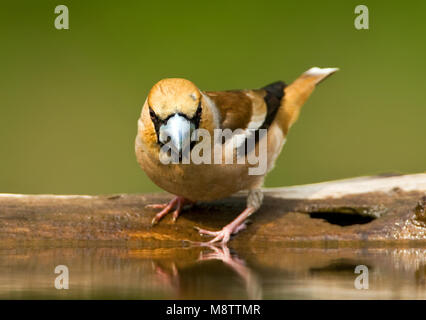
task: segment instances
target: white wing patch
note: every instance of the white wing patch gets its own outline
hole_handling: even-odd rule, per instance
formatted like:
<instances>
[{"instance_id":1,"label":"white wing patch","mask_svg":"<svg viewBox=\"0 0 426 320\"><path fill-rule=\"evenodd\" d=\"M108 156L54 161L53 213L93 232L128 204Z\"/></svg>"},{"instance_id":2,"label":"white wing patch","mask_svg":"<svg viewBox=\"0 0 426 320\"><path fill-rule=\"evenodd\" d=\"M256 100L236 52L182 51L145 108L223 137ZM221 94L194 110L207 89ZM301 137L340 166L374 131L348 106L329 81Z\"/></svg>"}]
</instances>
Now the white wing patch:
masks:
<instances>
[{"instance_id":1,"label":"white wing patch","mask_svg":"<svg viewBox=\"0 0 426 320\"><path fill-rule=\"evenodd\" d=\"M232 148L237 149L241 148L248 139L254 139L255 131L260 128L266 119L267 107L263 97L257 94L255 94L251 91L248 90L243 93L249 97L252 102L252 114L246 128L243 128L235 130L232 135L232 138L227 141L226 140L225 149Z\"/></svg>"},{"instance_id":2,"label":"white wing patch","mask_svg":"<svg viewBox=\"0 0 426 320\"><path fill-rule=\"evenodd\" d=\"M220 126L220 120L221 122L220 115L219 110L218 110L216 105L207 95L202 92L201 93L201 94L204 100L206 101L207 105L207 106L211 111L213 115L213 119L215 128L219 128Z\"/></svg>"},{"instance_id":3,"label":"white wing patch","mask_svg":"<svg viewBox=\"0 0 426 320\"><path fill-rule=\"evenodd\" d=\"M257 96L259 95L255 95L250 91L245 92L245 93L253 102L252 106L253 106L251 119L250 120L247 126L247 129L251 129L255 130L259 128L264 122L266 117L267 109L266 105L262 97Z\"/></svg>"}]
</instances>

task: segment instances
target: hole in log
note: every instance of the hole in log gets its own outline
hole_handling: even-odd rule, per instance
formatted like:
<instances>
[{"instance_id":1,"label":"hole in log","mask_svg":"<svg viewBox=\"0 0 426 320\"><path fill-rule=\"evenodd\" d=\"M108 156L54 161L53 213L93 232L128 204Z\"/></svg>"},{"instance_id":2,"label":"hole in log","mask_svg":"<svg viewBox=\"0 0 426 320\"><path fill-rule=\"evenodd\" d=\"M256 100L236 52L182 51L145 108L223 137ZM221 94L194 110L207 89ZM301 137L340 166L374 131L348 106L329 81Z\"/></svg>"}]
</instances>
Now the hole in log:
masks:
<instances>
[{"instance_id":1,"label":"hole in log","mask_svg":"<svg viewBox=\"0 0 426 320\"><path fill-rule=\"evenodd\" d=\"M365 224L370 222L374 220L375 218L371 216L367 216L358 214L349 214L345 212L336 212L311 212L309 217L316 219L321 219L325 220L331 224L342 226L347 226L359 224Z\"/></svg>"}]
</instances>

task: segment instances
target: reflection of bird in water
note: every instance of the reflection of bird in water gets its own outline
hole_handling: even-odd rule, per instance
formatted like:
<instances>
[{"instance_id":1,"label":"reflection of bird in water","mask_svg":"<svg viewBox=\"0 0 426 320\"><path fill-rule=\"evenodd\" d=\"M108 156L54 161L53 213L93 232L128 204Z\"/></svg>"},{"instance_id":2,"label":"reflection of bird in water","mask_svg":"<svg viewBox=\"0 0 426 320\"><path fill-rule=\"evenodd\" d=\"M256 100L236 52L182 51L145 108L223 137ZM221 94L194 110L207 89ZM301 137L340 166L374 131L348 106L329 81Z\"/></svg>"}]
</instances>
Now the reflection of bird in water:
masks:
<instances>
[{"instance_id":1,"label":"reflection of bird in water","mask_svg":"<svg viewBox=\"0 0 426 320\"><path fill-rule=\"evenodd\" d=\"M238 274L245 283L248 296L249 299L262 299L262 290L259 278L257 276L251 269L246 266L245 262L241 259L235 254L231 255L229 248L224 244L220 248L216 246L212 245L207 245L213 252L205 254L201 251L198 261L219 260L230 267L234 271Z\"/></svg>"},{"instance_id":2,"label":"reflection of bird in water","mask_svg":"<svg viewBox=\"0 0 426 320\"><path fill-rule=\"evenodd\" d=\"M164 269L158 264L154 261L152 261L152 265L154 272L156 275L156 280L160 282L163 286L168 287L178 287L179 285L179 277L178 270L175 263L173 262L172 261L171 268L171 272Z\"/></svg>"},{"instance_id":3,"label":"reflection of bird in water","mask_svg":"<svg viewBox=\"0 0 426 320\"><path fill-rule=\"evenodd\" d=\"M232 254L227 246L217 247L213 245L204 244L204 246L213 251L208 253L201 251L198 260L194 260L190 265L197 265L201 262L216 260L222 261L226 265L230 267L243 281L245 285L248 298L251 299L262 299L262 290L259 279L255 273L245 264L244 260L240 259L236 254ZM185 273L183 269L187 269L191 266L182 267L180 273L174 260L170 266L166 267L158 262L152 260L152 265L155 275L155 279L157 283L157 288L159 288L167 290L168 294L177 298L181 298L182 290L187 291L181 287L185 287L184 283ZM199 296L200 292L195 292L195 296ZM193 269L191 273L193 279ZM196 290L200 290L199 286Z\"/></svg>"}]
</instances>

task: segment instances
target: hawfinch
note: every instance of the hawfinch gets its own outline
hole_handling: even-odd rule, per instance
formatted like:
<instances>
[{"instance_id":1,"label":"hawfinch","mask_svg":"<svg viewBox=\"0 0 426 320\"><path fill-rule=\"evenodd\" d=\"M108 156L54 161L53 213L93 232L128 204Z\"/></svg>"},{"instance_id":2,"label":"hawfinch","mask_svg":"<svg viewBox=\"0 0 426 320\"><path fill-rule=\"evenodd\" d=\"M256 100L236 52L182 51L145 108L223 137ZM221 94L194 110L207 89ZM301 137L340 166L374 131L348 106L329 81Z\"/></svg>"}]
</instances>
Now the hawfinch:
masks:
<instances>
[{"instance_id":1,"label":"hawfinch","mask_svg":"<svg viewBox=\"0 0 426 320\"><path fill-rule=\"evenodd\" d=\"M166 204L155 204L148 207L162 209L152 220L153 225L173 210L172 216L173 222L177 219L184 206L199 201L209 201L227 197L239 191L248 190L246 209L234 220L219 231L213 231L196 228L200 234L214 237L210 242L228 242L231 236L244 228L246 219L261 206L263 198L261 189L265 176L272 168L285 142L289 129L297 119L301 108L312 92L317 84L338 70L337 68L321 68L313 67L305 72L288 86L282 81L276 82L259 89L250 90L202 91L189 80L174 78L161 80L153 86L145 102L139 119L135 148L138 163L153 182L163 189L173 194L175 198Z\"/></svg>"}]
</instances>

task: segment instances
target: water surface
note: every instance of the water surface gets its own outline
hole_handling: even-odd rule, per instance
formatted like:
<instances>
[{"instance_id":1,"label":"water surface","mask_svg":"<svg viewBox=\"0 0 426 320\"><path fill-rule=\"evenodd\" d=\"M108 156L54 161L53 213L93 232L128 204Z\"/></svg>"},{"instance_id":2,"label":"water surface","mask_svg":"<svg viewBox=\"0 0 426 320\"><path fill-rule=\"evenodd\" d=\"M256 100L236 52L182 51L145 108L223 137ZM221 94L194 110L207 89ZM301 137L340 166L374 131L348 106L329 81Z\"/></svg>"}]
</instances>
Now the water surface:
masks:
<instances>
[{"instance_id":1,"label":"water surface","mask_svg":"<svg viewBox=\"0 0 426 320\"><path fill-rule=\"evenodd\" d=\"M111 247L74 248L17 248L0 250L0 299L210 299L397 299L426 299L426 248L308 248L250 247L236 251L231 248L223 247L136 248ZM56 290L54 283L57 276L54 272L57 265L66 265L69 271L69 290ZM359 274L354 273L357 265L366 265L369 273L368 289L356 289L354 283Z\"/></svg>"}]
</instances>

